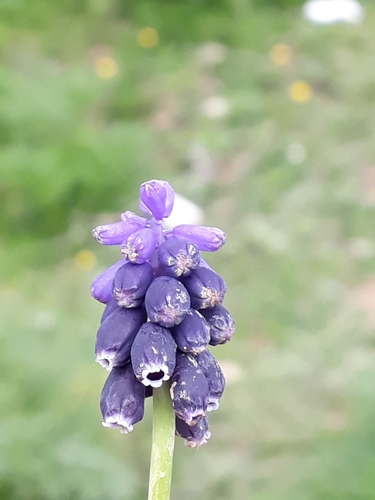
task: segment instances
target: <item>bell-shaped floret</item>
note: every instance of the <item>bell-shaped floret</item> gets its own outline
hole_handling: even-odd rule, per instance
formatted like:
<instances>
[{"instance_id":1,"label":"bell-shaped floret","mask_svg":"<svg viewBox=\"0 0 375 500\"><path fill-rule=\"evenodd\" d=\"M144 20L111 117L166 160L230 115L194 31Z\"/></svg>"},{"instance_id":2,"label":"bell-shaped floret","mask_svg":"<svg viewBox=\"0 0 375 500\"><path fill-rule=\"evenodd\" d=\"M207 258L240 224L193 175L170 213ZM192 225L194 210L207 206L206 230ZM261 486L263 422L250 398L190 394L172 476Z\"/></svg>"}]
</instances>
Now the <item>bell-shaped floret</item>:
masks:
<instances>
[{"instance_id":1,"label":"bell-shaped floret","mask_svg":"<svg viewBox=\"0 0 375 500\"><path fill-rule=\"evenodd\" d=\"M195 425L188 425L185 421L180 419L181 418L176 417L176 435L184 439L184 443L186 447L193 448L198 447L202 445L207 443L207 440L211 437L211 433L209 430L209 423L207 417L203 417L198 420Z\"/></svg>"},{"instance_id":2,"label":"bell-shaped floret","mask_svg":"<svg viewBox=\"0 0 375 500\"><path fill-rule=\"evenodd\" d=\"M138 331L147 318L146 313L143 307L129 309L121 308L115 309L112 313L107 316L99 328L97 333L95 346L96 362L109 371L114 367L122 366L130 360L130 353L132 344Z\"/></svg>"},{"instance_id":3,"label":"bell-shaped floret","mask_svg":"<svg viewBox=\"0 0 375 500\"><path fill-rule=\"evenodd\" d=\"M189 275L192 269L196 269L198 267L200 260L199 251L195 245L181 238L169 238L158 248L158 256L159 262L165 273L170 276L177 278Z\"/></svg>"},{"instance_id":4,"label":"bell-shaped floret","mask_svg":"<svg viewBox=\"0 0 375 500\"><path fill-rule=\"evenodd\" d=\"M225 380L224 375L219 364L215 358L210 351L207 349L195 356L199 366L202 370L206 377L208 381L209 391L209 398L208 402L207 411L217 410L219 407L219 401L224 391L225 387Z\"/></svg>"},{"instance_id":5,"label":"bell-shaped floret","mask_svg":"<svg viewBox=\"0 0 375 500\"><path fill-rule=\"evenodd\" d=\"M119 268L125 264L124 260L120 260L107 269L93 280L91 287L91 296L95 299L103 303L107 303L111 301L112 297L112 284L115 274Z\"/></svg>"},{"instance_id":6,"label":"bell-shaped floret","mask_svg":"<svg viewBox=\"0 0 375 500\"><path fill-rule=\"evenodd\" d=\"M222 277L212 270L205 267L199 267L192 271L191 274L182 280L183 283L190 295L191 300L191 304L194 309L203 309L214 306L221 303L223 301L226 291L226 286Z\"/></svg>"},{"instance_id":7,"label":"bell-shaped floret","mask_svg":"<svg viewBox=\"0 0 375 500\"><path fill-rule=\"evenodd\" d=\"M121 251L123 258L127 260L132 263L141 264L149 260L154 251L156 246L157 236L155 232L149 228L143 228L131 234L127 239L121 246Z\"/></svg>"},{"instance_id":8,"label":"bell-shaped floret","mask_svg":"<svg viewBox=\"0 0 375 500\"><path fill-rule=\"evenodd\" d=\"M176 415L190 425L196 424L199 418L205 415L208 406L209 390L207 379L194 357L177 351L175 370L171 379L171 384L170 391L173 409Z\"/></svg>"},{"instance_id":9,"label":"bell-shaped floret","mask_svg":"<svg viewBox=\"0 0 375 500\"><path fill-rule=\"evenodd\" d=\"M210 328L204 317L198 312L191 308L187 313L183 321L178 325L172 328L171 332L176 342L178 347L182 352L189 353L199 353L207 347L210 339Z\"/></svg>"},{"instance_id":10,"label":"bell-shaped floret","mask_svg":"<svg viewBox=\"0 0 375 500\"><path fill-rule=\"evenodd\" d=\"M145 301L145 305L148 316L150 320L163 326L168 328L181 323L190 307L190 298L186 289L179 281L174 278L166 276L158 276L151 284L146 292Z\"/></svg>"},{"instance_id":11,"label":"bell-shaped floret","mask_svg":"<svg viewBox=\"0 0 375 500\"><path fill-rule=\"evenodd\" d=\"M201 251L208 251L212 252L217 250L225 244L226 240L226 234L220 229L215 227L203 226L191 224L183 224L177 226L172 229L173 236L183 238L192 243Z\"/></svg>"},{"instance_id":12,"label":"bell-shaped floret","mask_svg":"<svg viewBox=\"0 0 375 500\"><path fill-rule=\"evenodd\" d=\"M217 346L215 345L224 344L229 341L232 337L235 331L235 322L232 316L229 312L225 307L221 305L216 306L211 308L205 309L200 311L207 321L210 327L210 345Z\"/></svg>"},{"instance_id":13,"label":"bell-shaped floret","mask_svg":"<svg viewBox=\"0 0 375 500\"><path fill-rule=\"evenodd\" d=\"M143 302L146 291L153 278L153 271L152 266L146 262L141 264L136 264L128 263L120 268L116 273L113 280L113 286L112 293L119 306L130 308L140 306Z\"/></svg>"},{"instance_id":14,"label":"bell-shaped floret","mask_svg":"<svg viewBox=\"0 0 375 500\"><path fill-rule=\"evenodd\" d=\"M147 322L139 330L133 343L131 350L131 359L134 372L138 380L146 386L151 386L155 388L160 387L164 381L170 378L175 368L176 360L176 344L169 330L153 322Z\"/></svg>"},{"instance_id":15,"label":"bell-shaped floret","mask_svg":"<svg viewBox=\"0 0 375 500\"><path fill-rule=\"evenodd\" d=\"M123 243L131 234L143 227L137 222L124 221L120 221L110 224L102 225L97 227L93 229L92 233L95 239L100 243L104 245L119 245Z\"/></svg>"},{"instance_id":16,"label":"bell-shaped floret","mask_svg":"<svg viewBox=\"0 0 375 500\"><path fill-rule=\"evenodd\" d=\"M145 387L136 379L130 363L128 364L120 368L114 368L109 375L102 390L100 401L100 406L103 419L102 425L105 427L120 429L122 434L132 432L134 424L143 419L144 411Z\"/></svg>"},{"instance_id":17,"label":"bell-shaped floret","mask_svg":"<svg viewBox=\"0 0 375 500\"><path fill-rule=\"evenodd\" d=\"M174 200L174 191L168 182L160 180L151 180L140 185L140 198L139 205L142 212L152 216L157 220L160 220L169 216L173 208Z\"/></svg>"}]
</instances>

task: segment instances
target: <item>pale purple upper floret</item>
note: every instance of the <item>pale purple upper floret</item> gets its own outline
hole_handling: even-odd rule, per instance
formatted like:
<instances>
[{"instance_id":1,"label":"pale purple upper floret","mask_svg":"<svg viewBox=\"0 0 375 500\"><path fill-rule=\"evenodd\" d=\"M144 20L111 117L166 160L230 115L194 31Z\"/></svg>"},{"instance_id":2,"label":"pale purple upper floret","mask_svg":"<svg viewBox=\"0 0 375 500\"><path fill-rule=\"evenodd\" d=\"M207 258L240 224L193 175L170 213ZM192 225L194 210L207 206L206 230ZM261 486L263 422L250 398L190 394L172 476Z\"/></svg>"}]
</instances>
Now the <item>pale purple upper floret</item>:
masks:
<instances>
[{"instance_id":1,"label":"pale purple upper floret","mask_svg":"<svg viewBox=\"0 0 375 500\"><path fill-rule=\"evenodd\" d=\"M157 220L161 220L164 218L169 217L172 211L174 203L174 191L168 182L159 180L151 180L140 185L140 194L139 207L142 212L152 216Z\"/></svg>"}]
</instances>

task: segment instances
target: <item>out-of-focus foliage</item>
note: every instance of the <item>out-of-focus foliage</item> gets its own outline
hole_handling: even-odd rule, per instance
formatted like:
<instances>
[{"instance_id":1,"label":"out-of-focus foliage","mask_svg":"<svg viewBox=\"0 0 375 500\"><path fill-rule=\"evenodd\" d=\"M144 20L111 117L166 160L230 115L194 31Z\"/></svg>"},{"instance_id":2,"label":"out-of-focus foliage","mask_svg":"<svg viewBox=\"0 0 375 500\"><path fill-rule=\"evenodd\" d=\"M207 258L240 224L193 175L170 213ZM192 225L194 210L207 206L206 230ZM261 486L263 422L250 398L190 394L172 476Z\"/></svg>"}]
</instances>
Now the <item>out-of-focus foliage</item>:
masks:
<instances>
[{"instance_id":1,"label":"out-of-focus foliage","mask_svg":"<svg viewBox=\"0 0 375 500\"><path fill-rule=\"evenodd\" d=\"M364 25L315 26L305 21L295 5L280 9L286 2L234 1L107 1L9 0L0 3L0 203L1 315L0 496L2 500L141 500L146 498L151 409L148 401L145 420L128 437L101 427L97 400L106 375L93 361L93 342L102 307L89 298L89 283L103 268L119 258L116 249L103 248L91 241L90 228L126 209L135 209L139 182L152 177L168 179L177 191L204 206L207 223L221 227L228 232L228 243L219 254L207 257L228 283L227 305L238 321L235 338L219 356L229 382L219 411L211 415L212 440L199 450L189 450L177 443L173 496L178 499L331 500L372 500L374 496L375 388L374 380L375 240L374 101L375 81L373 66L375 6L366 1Z\"/></svg>"}]
</instances>

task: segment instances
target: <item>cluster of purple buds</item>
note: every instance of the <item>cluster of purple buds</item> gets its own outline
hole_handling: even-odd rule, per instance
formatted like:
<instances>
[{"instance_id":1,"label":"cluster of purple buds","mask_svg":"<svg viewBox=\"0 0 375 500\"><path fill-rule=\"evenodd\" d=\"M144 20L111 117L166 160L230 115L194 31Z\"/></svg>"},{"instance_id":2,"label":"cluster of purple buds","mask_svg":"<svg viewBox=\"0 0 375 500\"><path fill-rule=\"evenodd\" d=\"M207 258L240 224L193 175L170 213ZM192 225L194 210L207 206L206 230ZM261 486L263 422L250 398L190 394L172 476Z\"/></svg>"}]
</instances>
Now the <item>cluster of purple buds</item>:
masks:
<instances>
[{"instance_id":1,"label":"cluster of purple buds","mask_svg":"<svg viewBox=\"0 0 375 500\"><path fill-rule=\"evenodd\" d=\"M218 408L226 384L221 368L208 348L229 342L234 332L234 320L222 304L226 291L225 281L201 258L200 251L217 251L225 242L225 233L218 228L184 224L167 230L162 221L171 214L174 202L174 192L166 181L152 180L140 185L140 210L149 217L141 217L129 211L122 214L120 222L99 226L93 230L93 235L99 243L106 245L120 245L122 258L94 280L91 289L92 297L106 305L97 334L95 347L96 361L110 373L102 390L100 404L104 427L119 428L123 434L131 432L134 424L143 418L145 397L152 396L152 391L166 382L170 385L171 404L176 416L176 434L184 439L187 446L194 447L206 443L210 435L207 413Z\"/></svg>"}]
</instances>

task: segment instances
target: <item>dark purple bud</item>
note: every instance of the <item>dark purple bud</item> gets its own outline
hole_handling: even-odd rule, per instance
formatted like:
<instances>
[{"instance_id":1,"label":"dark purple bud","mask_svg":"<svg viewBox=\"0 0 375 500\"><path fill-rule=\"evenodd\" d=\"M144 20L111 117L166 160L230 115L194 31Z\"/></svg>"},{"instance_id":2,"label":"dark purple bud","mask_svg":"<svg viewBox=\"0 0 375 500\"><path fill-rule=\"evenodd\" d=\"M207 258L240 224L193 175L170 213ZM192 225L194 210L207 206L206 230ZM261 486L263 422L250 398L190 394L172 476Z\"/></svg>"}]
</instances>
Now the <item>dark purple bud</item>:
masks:
<instances>
[{"instance_id":1,"label":"dark purple bud","mask_svg":"<svg viewBox=\"0 0 375 500\"><path fill-rule=\"evenodd\" d=\"M211 437L211 433L209 429L208 417L203 417L198 420L196 424L192 426L187 424L185 421L180 419L181 418L176 417L176 435L184 439L184 443L186 447L193 448L198 447L202 445L207 443L207 440Z\"/></svg>"},{"instance_id":2,"label":"dark purple bud","mask_svg":"<svg viewBox=\"0 0 375 500\"><path fill-rule=\"evenodd\" d=\"M119 428L122 433L132 432L134 424L142 420L144 413L144 409L145 387L136 379L130 363L128 364L120 368L114 368L109 375L106 381L101 394L100 403L101 412L103 417L102 426L112 428Z\"/></svg>"},{"instance_id":3,"label":"dark purple bud","mask_svg":"<svg viewBox=\"0 0 375 500\"><path fill-rule=\"evenodd\" d=\"M216 307L205 309L200 311L205 318L209 324L210 328L210 345L214 346L228 342L232 337L235 331L235 323L233 318L227 309L221 305L214 306Z\"/></svg>"},{"instance_id":4,"label":"dark purple bud","mask_svg":"<svg viewBox=\"0 0 375 500\"><path fill-rule=\"evenodd\" d=\"M139 205L142 212L152 216L157 220L160 220L169 216L172 210L174 202L174 191L168 182L160 180L151 180L140 185L140 200Z\"/></svg>"},{"instance_id":5,"label":"dark purple bud","mask_svg":"<svg viewBox=\"0 0 375 500\"><path fill-rule=\"evenodd\" d=\"M99 328L97 333L95 346L96 362L109 371L114 367L122 366L130 360L131 346L139 329L146 320L146 313L143 307L129 309L121 308L115 309L112 313L107 316Z\"/></svg>"},{"instance_id":6,"label":"dark purple bud","mask_svg":"<svg viewBox=\"0 0 375 500\"><path fill-rule=\"evenodd\" d=\"M202 370L206 377L208 381L209 391L209 399L207 409L207 411L211 411L219 409L219 401L224 391L225 385L225 380L224 375L221 369L219 364L215 358L210 351L207 349L195 356L199 366Z\"/></svg>"},{"instance_id":7,"label":"dark purple bud","mask_svg":"<svg viewBox=\"0 0 375 500\"><path fill-rule=\"evenodd\" d=\"M223 301L226 291L226 286L224 280L214 271L205 267L198 267L197 269L192 271L191 274L182 280L184 285L188 291L190 295L192 307L195 309L203 309L214 306L221 303Z\"/></svg>"},{"instance_id":8,"label":"dark purple bud","mask_svg":"<svg viewBox=\"0 0 375 500\"><path fill-rule=\"evenodd\" d=\"M190 307L190 298L186 289L179 281L174 278L166 276L161 276L154 279L146 292L145 301L145 305L148 316L152 321L168 328L181 323Z\"/></svg>"},{"instance_id":9,"label":"dark purple bud","mask_svg":"<svg viewBox=\"0 0 375 500\"><path fill-rule=\"evenodd\" d=\"M206 377L194 357L177 352L176 361L176 367L172 377L170 391L173 409L177 416L188 424L193 425L197 423L198 419L205 415L207 409L209 393L208 382Z\"/></svg>"},{"instance_id":10,"label":"dark purple bud","mask_svg":"<svg viewBox=\"0 0 375 500\"><path fill-rule=\"evenodd\" d=\"M105 319L114 311L120 308L120 306L118 306L117 302L113 297L106 305L106 306L103 312L100 320L100 324L102 324Z\"/></svg>"},{"instance_id":11,"label":"dark purple bud","mask_svg":"<svg viewBox=\"0 0 375 500\"><path fill-rule=\"evenodd\" d=\"M138 215L133 212L129 211L125 211L127 212L121 213L121 220L125 222L137 224L139 225L139 228L146 227L148 221L146 218L138 216Z\"/></svg>"},{"instance_id":12,"label":"dark purple bud","mask_svg":"<svg viewBox=\"0 0 375 500\"><path fill-rule=\"evenodd\" d=\"M127 260L133 263L140 264L144 263L150 258L154 251L156 246L157 237L156 233L152 230L148 228L144 228L137 231L131 234L127 239L121 246L121 252L123 257Z\"/></svg>"},{"instance_id":13,"label":"dark purple bud","mask_svg":"<svg viewBox=\"0 0 375 500\"><path fill-rule=\"evenodd\" d=\"M176 360L176 344L169 330L155 323L147 322L139 330L133 343L131 350L131 359L134 372L138 380L146 386L151 386L155 388L160 387L164 381L170 378L175 368Z\"/></svg>"},{"instance_id":14,"label":"dark purple bud","mask_svg":"<svg viewBox=\"0 0 375 500\"><path fill-rule=\"evenodd\" d=\"M102 225L97 227L93 229L92 233L95 239L100 243L104 245L119 245L125 241L132 233L140 229L142 226L135 222L121 221L112 224Z\"/></svg>"},{"instance_id":15,"label":"dark purple bud","mask_svg":"<svg viewBox=\"0 0 375 500\"><path fill-rule=\"evenodd\" d=\"M215 251L222 247L226 241L226 235L221 229L214 227L202 226L191 224L183 224L177 226L172 229L173 236L183 238L195 244L198 249L202 251Z\"/></svg>"},{"instance_id":16,"label":"dark purple bud","mask_svg":"<svg viewBox=\"0 0 375 500\"><path fill-rule=\"evenodd\" d=\"M186 353L199 353L207 347L210 340L210 328L204 317L198 312L191 308L187 313L183 321L178 325L172 328L171 332L180 350Z\"/></svg>"},{"instance_id":17,"label":"dark purple bud","mask_svg":"<svg viewBox=\"0 0 375 500\"><path fill-rule=\"evenodd\" d=\"M94 279L91 286L91 296L95 299L103 303L108 303L112 298L112 284L115 274L120 267L124 265L124 259L117 262Z\"/></svg>"},{"instance_id":18,"label":"dark purple bud","mask_svg":"<svg viewBox=\"0 0 375 500\"><path fill-rule=\"evenodd\" d=\"M200 260L199 251L195 245L181 238L170 238L161 245L158 250L158 259L166 274L177 278L189 275L192 269L196 269L198 267Z\"/></svg>"},{"instance_id":19,"label":"dark purple bud","mask_svg":"<svg viewBox=\"0 0 375 500\"><path fill-rule=\"evenodd\" d=\"M130 308L140 306L143 302L146 291L153 278L153 271L152 266L146 262L142 264L136 264L128 263L122 266L116 273L113 280L113 287L112 292L113 296L117 301L118 305L123 307Z\"/></svg>"}]
</instances>

